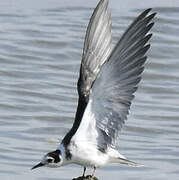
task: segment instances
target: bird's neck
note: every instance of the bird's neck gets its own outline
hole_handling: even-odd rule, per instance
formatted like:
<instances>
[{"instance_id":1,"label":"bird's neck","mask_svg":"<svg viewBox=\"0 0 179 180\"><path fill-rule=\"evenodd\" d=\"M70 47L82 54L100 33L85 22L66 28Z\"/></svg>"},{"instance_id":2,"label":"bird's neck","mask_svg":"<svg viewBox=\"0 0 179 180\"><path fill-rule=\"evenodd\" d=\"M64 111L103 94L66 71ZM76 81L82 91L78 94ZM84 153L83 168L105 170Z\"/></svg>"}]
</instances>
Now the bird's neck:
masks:
<instances>
[{"instance_id":1,"label":"bird's neck","mask_svg":"<svg viewBox=\"0 0 179 180\"><path fill-rule=\"evenodd\" d=\"M63 163L64 165L67 164L71 163L72 159L72 155L70 151L67 146L65 146L62 142L59 147L57 149L61 151L61 155L63 159Z\"/></svg>"}]
</instances>

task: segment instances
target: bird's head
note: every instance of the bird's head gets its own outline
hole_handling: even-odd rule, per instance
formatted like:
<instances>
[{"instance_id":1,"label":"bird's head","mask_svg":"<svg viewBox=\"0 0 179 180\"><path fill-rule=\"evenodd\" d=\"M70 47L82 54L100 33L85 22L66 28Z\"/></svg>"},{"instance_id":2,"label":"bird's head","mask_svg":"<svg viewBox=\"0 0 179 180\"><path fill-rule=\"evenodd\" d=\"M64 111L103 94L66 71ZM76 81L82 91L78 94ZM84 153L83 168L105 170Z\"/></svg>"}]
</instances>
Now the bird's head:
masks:
<instances>
[{"instance_id":1,"label":"bird's head","mask_svg":"<svg viewBox=\"0 0 179 180\"><path fill-rule=\"evenodd\" d=\"M41 162L33 167L31 168L33 169L44 166L53 168L62 166L63 162L63 157L62 159L61 151L59 150L54 151L50 152L44 156Z\"/></svg>"}]
</instances>

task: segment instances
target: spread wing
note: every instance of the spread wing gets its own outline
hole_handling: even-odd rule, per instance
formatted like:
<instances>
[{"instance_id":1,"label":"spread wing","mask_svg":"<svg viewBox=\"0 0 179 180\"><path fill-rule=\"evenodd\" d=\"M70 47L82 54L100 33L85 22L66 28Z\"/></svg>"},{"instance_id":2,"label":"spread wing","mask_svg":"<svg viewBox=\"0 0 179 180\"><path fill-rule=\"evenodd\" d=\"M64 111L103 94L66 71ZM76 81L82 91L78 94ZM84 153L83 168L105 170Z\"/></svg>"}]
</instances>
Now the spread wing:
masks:
<instances>
[{"instance_id":1,"label":"spread wing","mask_svg":"<svg viewBox=\"0 0 179 180\"><path fill-rule=\"evenodd\" d=\"M141 79L141 74L143 71L145 62L147 57L145 55L150 46L147 42L151 38L151 34L147 34L154 24L152 20L155 15L155 13L148 16L147 15L151 9L148 9L138 16L134 21L129 27L117 44L111 54L109 58L104 65L103 65L99 74L93 85L88 104L86 109L81 123L74 137L74 141L87 141L97 145L99 149L104 150L109 146L115 148L117 147L118 134L127 117L131 103L131 102L134 97L134 93L136 90Z\"/></svg>"},{"instance_id":2,"label":"spread wing","mask_svg":"<svg viewBox=\"0 0 179 180\"><path fill-rule=\"evenodd\" d=\"M95 9L88 25L85 40L83 52L81 65L80 70L80 74L78 82L78 91L79 97L77 110L75 120L72 129L67 134L63 140L63 143L69 143L71 138L74 134L78 128L79 126L89 98L89 93L93 83L96 78L101 66L107 59L111 51L111 17L110 12L108 8L108 0L101 0Z\"/></svg>"},{"instance_id":3,"label":"spread wing","mask_svg":"<svg viewBox=\"0 0 179 180\"><path fill-rule=\"evenodd\" d=\"M89 93L93 83L96 78L102 64L106 61L108 57L111 52L112 47L111 44L112 39L111 32L111 14L108 7L108 0L101 0L94 11L94 12L90 20L87 30L85 40L83 51L82 62L81 61L80 76L78 82L78 90L79 96L82 96L88 103Z\"/></svg>"}]
</instances>

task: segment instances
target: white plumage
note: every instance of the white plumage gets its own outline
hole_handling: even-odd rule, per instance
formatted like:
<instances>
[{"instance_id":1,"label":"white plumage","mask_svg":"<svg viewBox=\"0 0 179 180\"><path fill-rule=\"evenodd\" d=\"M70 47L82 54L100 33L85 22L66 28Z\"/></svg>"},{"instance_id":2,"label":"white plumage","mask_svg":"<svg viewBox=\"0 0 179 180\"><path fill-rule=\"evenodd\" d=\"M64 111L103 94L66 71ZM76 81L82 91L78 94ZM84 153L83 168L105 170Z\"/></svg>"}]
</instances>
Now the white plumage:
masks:
<instances>
[{"instance_id":1,"label":"white plumage","mask_svg":"<svg viewBox=\"0 0 179 180\"><path fill-rule=\"evenodd\" d=\"M78 88L79 100L75 120L73 126L64 138L56 151L51 152L44 156L43 160L32 169L42 166L57 167L71 163L78 164L84 166L84 174L87 166L94 167L94 169L105 165L109 163L119 163L133 166L137 166L138 164L128 160L119 153L118 144L119 131L127 118L132 99L134 98L134 93L137 89L139 83L141 79L141 75L144 69L144 64L147 58L145 54L150 47L147 43L152 36L148 33L154 24L152 21L155 15L155 13L148 15L151 9L147 9L136 18L123 35L114 48L112 48L111 23L111 14L108 5L108 0L101 0L94 11L89 23L86 34L78 83Z\"/></svg>"}]
</instances>

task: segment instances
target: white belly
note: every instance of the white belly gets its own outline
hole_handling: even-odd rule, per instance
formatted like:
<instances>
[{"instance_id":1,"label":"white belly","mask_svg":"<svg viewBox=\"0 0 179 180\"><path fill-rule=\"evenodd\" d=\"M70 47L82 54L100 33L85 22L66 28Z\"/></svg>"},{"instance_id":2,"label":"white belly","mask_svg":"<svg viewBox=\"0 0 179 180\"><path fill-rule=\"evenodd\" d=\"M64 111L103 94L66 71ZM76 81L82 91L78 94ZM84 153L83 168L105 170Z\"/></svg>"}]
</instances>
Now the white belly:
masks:
<instances>
[{"instance_id":1,"label":"white belly","mask_svg":"<svg viewBox=\"0 0 179 180\"><path fill-rule=\"evenodd\" d=\"M82 165L82 166L99 167L103 166L108 163L109 158L107 154L103 153L96 149L96 146L88 144L89 143L83 142L85 143L79 142L81 143L72 143L71 147L69 147L70 151L72 155L72 162L76 164Z\"/></svg>"}]
</instances>

